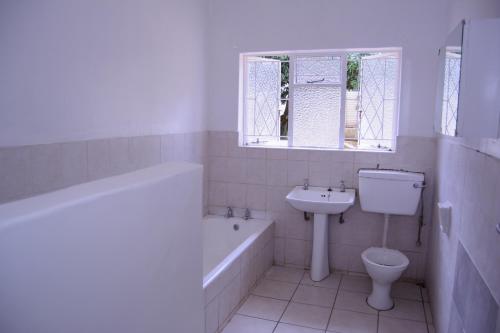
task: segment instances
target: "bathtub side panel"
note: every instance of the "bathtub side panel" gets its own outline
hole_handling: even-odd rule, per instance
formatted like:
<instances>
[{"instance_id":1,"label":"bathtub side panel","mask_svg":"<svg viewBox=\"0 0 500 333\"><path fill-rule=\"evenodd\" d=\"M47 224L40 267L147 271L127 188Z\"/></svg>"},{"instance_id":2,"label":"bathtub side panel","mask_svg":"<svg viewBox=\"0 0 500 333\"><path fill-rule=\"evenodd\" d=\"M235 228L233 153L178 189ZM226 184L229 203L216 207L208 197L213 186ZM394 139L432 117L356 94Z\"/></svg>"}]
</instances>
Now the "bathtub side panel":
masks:
<instances>
[{"instance_id":1,"label":"bathtub side panel","mask_svg":"<svg viewBox=\"0 0 500 333\"><path fill-rule=\"evenodd\" d=\"M156 168L154 181L138 182L131 188L122 188L86 198L68 206L57 207L27 217L2 229L0 233L0 332L181 332L190 333L203 331L202 251L201 247L202 191L202 167L192 167L171 177L161 178ZM119 183L119 176L109 183ZM124 181L130 178L124 175ZM92 185L85 185L88 190Z\"/></svg>"}]
</instances>

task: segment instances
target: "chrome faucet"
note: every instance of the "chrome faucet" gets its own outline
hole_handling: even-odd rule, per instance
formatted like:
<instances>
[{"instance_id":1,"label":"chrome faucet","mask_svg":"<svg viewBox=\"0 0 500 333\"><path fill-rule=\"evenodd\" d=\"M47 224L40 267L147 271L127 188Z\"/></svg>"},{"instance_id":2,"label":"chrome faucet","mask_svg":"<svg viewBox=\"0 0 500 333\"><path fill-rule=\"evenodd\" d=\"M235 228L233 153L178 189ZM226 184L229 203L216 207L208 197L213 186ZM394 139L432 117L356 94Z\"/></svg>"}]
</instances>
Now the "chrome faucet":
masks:
<instances>
[{"instance_id":1,"label":"chrome faucet","mask_svg":"<svg viewBox=\"0 0 500 333\"><path fill-rule=\"evenodd\" d=\"M342 180L340 183L340 192L345 192L346 190L345 182Z\"/></svg>"},{"instance_id":2,"label":"chrome faucet","mask_svg":"<svg viewBox=\"0 0 500 333\"><path fill-rule=\"evenodd\" d=\"M309 185L308 178L306 178L304 179L303 190L307 190L309 189Z\"/></svg>"},{"instance_id":3,"label":"chrome faucet","mask_svg":"<svg viewBox=\"0 0 500 333\"><path fill-rule=\"evenodd\" d=\"M251 213L249 209L247 208L246 208L244 216L244 220L247 220L251 218Z\"/></svg>"},{"instance_id":4,"label":"chrome faucet","mask_svg":"<svg viewBox=\"0 0 500 333\"><path fill-rule=\"evenodd\" d=\"M224 217L227 218L232 218L233 216L233 211L231 207L227 207L227 211Z\"/></svg>"}]
</instances>

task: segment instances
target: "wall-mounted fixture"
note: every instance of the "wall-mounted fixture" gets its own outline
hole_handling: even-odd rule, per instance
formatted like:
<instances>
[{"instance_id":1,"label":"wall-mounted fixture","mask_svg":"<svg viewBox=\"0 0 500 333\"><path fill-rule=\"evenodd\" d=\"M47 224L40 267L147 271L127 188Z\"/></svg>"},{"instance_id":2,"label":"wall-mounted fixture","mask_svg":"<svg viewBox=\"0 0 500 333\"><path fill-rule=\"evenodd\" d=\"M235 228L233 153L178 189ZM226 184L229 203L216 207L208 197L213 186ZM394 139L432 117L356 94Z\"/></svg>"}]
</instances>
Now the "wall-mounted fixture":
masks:
<instances>
[{"instance_id":1,"label":"wall-mounted fixture","mask_svg":"<svg viewBox=\"0 0 500 333\"><path fill-rule=\"evenodd\" d=\"M442 232L449 236L450 229L451 225L451 213L452 207L451 203L447 202L438 202L438 216L439 220L440 228Z\"/></svg>"}]
</instances>

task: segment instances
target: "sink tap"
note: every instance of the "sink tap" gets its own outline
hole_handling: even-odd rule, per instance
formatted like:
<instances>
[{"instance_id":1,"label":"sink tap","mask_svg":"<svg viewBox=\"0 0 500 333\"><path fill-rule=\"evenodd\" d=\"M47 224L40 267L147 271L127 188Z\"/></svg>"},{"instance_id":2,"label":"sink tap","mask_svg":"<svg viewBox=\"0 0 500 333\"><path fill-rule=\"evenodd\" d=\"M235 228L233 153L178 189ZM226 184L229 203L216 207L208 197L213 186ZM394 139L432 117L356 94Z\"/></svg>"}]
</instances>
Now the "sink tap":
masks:
<instances>
[{"instance_id":1,"label":"sink tap","mask_svg":"<svg viewBox=\"0 0 500 333\"><path fill-rule=\"evenodd\" d=\"M249 209L247 208L246 208L244 216L244 220L247 220L251 218L251 213Z\"/></svg>"},{"instance_id":2,"label":"sink tap","mask_svg":"<svg viewBox=\"0 0 500 333\"><path fill-rule=\"evenodd\" d=\"M340 183L340 192L345 192L346 190L345 182L342 180Z\"/></svg>"},{"instance_id":3,"label":"sink tap","mask_svg":"<svg viewBox=\"0 0 500 333\"><path fill-rule=\"evenodd\" d=\"M309 185L308 178L305 178L304 181L303 189L306 190L308 190L309 189Z\"/></svg>"},{"instance_id":4,"label":"sink tap","mask_svg":"<svg viewBox=\"0 0 500 333\"><path fill-rule=\"evenodd\" d=\"M227 211L224 217L227 218L232 218L233 216L233 211L231 207L227 207Z\"/></svg>"}]
</instances>

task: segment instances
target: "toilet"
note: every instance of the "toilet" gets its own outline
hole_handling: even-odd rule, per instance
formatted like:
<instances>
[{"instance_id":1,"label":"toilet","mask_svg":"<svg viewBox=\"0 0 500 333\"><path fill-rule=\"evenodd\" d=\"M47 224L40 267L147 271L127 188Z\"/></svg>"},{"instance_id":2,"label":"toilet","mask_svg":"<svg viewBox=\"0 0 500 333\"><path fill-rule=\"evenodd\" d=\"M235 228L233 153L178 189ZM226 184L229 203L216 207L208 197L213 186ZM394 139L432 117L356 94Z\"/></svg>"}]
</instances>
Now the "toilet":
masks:
<instances>
[{"instance_id":1,"label":"toilet","mask_svg":"<svg viewBox=\"0 0 500 333\"><path fill-rule=\"evenodd\" d=\"M397 250L387 248L387 237L390 214L403 215L414 215L417 209L424 183L424 173L392 170L370 169L360 169L358 173L359 177L359 193L361 208L364 211L384 214L384 227L382 243L382 247L371 247L362 252L361 257L367 272L372 280L372 292L367 299L369 305L378 310L390 310L395 305L391 295L391 286L401 275L409 265L409 260L404 254Z\"/></svg>"}]
</instances>

